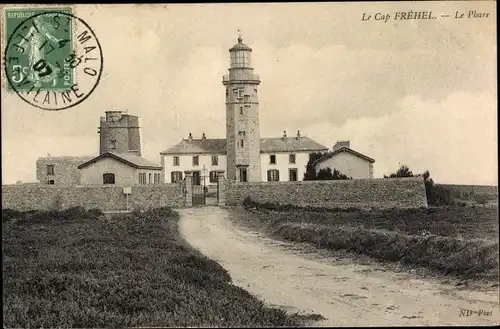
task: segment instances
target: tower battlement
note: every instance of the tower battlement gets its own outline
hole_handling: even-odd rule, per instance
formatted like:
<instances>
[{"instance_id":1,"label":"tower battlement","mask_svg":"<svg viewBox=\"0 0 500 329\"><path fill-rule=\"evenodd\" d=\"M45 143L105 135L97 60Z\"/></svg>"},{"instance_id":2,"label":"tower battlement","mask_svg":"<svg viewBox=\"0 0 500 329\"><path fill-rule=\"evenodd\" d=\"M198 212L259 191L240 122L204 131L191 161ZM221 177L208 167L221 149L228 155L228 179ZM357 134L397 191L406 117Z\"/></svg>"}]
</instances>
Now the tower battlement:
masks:
<instances>
[{"instance_id":1,"label":"tower battlement","mask_svg":"<svg viewBox=\"0 0 500 329\"><path fill-rule=\"evenodd\" d=\"M139 118L140 117L129 114L125 111L105 111L105 117L100 117L100 124L98 132L100 135L100 155L107 152L126 153L131 153L141 156L141 150Z\"/></svg>"}]
</instances>

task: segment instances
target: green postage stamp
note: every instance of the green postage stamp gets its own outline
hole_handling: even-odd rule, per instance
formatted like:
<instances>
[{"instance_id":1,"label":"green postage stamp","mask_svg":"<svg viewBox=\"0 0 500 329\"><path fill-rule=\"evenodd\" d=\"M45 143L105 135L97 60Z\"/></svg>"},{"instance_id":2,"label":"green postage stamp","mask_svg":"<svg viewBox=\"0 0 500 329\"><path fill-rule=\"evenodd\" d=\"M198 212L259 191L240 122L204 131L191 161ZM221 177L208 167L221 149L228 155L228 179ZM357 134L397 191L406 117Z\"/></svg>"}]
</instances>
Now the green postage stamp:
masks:
<instances>
[{"instance_id":1,"label":"green postage stamp","mask_svg":"<svg viewBox=\"0 0 500 329\"><path fill-rule=\"evenodd\" d=\"M6 42L4 50L4 68L7 81L5 87L7 92L13 92L30 105L46 110L60 110L69 108L81 103L94 91L99 82L103 67L103 59L101 46L94 32L88 23L81 18L74 15L72 8L68 7L47 8L38 6L20 8L5 8L3 15L4 38Z\"/></svg>"},{"instance_id":2,"label":"green postage stamp","mask_svg":"<svg viewBox=\"0 0 500 329\"><path fill-rule=\"evenodd\" d=\"M11 82L16 85L15 90L11 84L7 84L7 91L28 91L33 85L43 91L57 91L64 90L73 85L75 78L75 70L65 61L73 51L72 28L71 20L66 16L56 14L58 13L72 14L71 8L16 8L5 10L4 29L4 40L11 38L10 47L6 49L6 58L15 59L6 63L9 71ZM19 27L32 16L36 16L24 26ZM26 56L19 56L20 51Z\"/></svg>"}]
</instances>

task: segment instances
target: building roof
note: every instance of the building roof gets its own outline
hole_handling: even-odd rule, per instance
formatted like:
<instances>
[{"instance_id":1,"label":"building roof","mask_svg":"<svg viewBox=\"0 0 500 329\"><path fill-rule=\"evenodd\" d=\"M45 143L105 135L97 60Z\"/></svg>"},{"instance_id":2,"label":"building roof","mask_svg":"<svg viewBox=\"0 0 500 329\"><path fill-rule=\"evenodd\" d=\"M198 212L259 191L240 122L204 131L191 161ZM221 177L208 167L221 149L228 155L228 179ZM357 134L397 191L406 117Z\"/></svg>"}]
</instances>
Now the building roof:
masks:
<instances>
[{"instance_id":1,"label":"building roof","mask_svg":"<svg viewBox=\"0 0 500 329\"><path fill-rule=\"evenodd\" d=\"M355 151L350 148L344 146L334 151L329 153L318 159L314 162L314 166L338 154L343 152L347 152L354 155L373 163L375 162L375 160L367 156Z\"/></svg>"},{"instance_id":2,"label":"building roof","mask_svg":"<svg viewBox=\"0 0 500 329\"><path fill-rule=\"evenodd\" d=\"M277 138L261 138L260 143L260 153L287 152L325 151L329 149L307 137L289 137L285 138L279 137ZM226 139L184 139L172 147L159 153L164 155L185 154L226 154Z\"/></svg>"},{"instance_id":3,"label":"building roof","mask_svg":"<svg viewBox=\"0 0 500 329\"><path fill-rule=\"evenodd\" d=\"M260 147L261 153L286 152L298 152L315 151L313 152L322 151L327 151L328 148L318 143L307 137L280 137L276 138L261 138L260 143Z\"/></svg>"},{"instance_id":4,"label":"building roof","mask_svg":"<svg viewBox=\"0 0 500 329\"><path fill-rule=\"evenodd\" d=\"M226 139L207 139L183 139L178 143L172 147L163 151L159 154L206 154L204 153L213 154L226 154Z\"/></svg>"},{"instance_id":5,"label":"building roof","mask_svg":"<svg viewBox=\"0 0 500 329\"><path fill-rule=\"evenodd\" d=\"M91 155L89 156L54 156L40 157L36 160L42 162L60 162L62 161L67 162L71 162L82 163L87 161L95 157L95 155Z\"/></svg>"},{"instance_id":6,"label":"building roof","mask_svg":"<svg viewBox=\"0 0 500 329\"><path fill-rule=\"evenodd\" d=\"M86 162L78 166L78 169L81 169L104 158L109 157L119 161L137 169L144 169L161 170L161 166L153 163L137 155L129 153L123 153L107 152L93 158Z\"/></svg>"},{"instance_id":7,"label":"building roof","mask_svg":"<svg viewBox=\"0 0 500 329\"><path fill-rule=\"evenodd\" d=\"M248 46L242 43L242 40L241 35L238 39L238 43L233 46L233 47L229 49L230 52L238 50L245 50L252 51L252 49Z\"/></svg>"}]
</instances>

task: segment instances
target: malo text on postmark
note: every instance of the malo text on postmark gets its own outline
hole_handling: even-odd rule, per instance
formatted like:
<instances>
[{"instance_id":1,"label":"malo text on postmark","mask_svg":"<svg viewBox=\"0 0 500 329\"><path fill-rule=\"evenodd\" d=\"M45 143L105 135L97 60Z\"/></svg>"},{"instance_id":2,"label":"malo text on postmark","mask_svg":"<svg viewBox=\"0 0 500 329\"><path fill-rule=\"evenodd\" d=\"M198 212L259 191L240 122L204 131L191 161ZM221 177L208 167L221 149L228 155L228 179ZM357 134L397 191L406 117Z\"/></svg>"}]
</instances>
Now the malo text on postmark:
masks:
<instances>
[{"instance_id":1,"label":"malo text on postmark","mask_svg":"<svg viewBox=\"0 0 500 329\"><path fill-rule=\"evenodd\" d=\"M6 92L14 92L22 99L29 104L44 110L61 110L76 106L85 100L94 91L98 84L103 70L103 56L101 46L94 32L84 20L72 14L70 8L45 9L35 8L5 9L4 26L7 42L4 53L4 68L7 81Z\"/></svg>"}]
</instances>

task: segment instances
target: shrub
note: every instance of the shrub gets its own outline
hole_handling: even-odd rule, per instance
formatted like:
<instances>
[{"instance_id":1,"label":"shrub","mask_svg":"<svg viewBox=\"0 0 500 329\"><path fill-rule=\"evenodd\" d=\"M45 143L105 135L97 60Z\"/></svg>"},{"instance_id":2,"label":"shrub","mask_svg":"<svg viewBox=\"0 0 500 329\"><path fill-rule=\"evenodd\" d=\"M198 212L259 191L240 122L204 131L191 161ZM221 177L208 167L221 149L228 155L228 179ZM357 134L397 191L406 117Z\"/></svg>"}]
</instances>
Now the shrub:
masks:
<instances>
[{"instance_id":1,"label":"shrub","mask_svg":"<svg viewBox=\"0 0 500 329\"><path fill-rule=\"evenodd\" d=\"M99 218L104 215L103 211L101 209L97 208L91 208L93 209L89 209L86 213L89 218Z\"/></svg>"},{"instance_id":2,"label":"shrub","mask_svg":"<svg viewBox=\"0 0 500 329\"><path fill-rule=\"evenodd\" d=\"M2 210L2 222L6 222L9 221L13 219L20 218L22 217L22 212L15 210L7 208L3 209Z\"/></svg>"},{"instance_id":3,"label":"shrub","mask_svg":"<svg viewBox=\"0 0 500 329\"><path fill-rule=\"evenodd\" d=\"M426 183L426 191L428 204L434 206L441 206L454 205L455 203L452 197L452 194L450 190L444 186L436 185L432 182L430 183Z\"/></svg>"},{"instance_id":4,"label":"shrub","mask_svg":"<svg viewBox=\"0 0 500 329\"><path fill-rule=\"evenodd\" d=\"M148 215L152 215L156 217L171 218L179 218L179 217L178 213L171 208L169 207L159 207L161 208L156 208L148 211L147 213Z\"/></svg>"},{"instance_id":5,"label":"shrub","mask_svg":"<svg viewBox=\"0 0 500 329\"><path fill-rule=\"evenodd\" d=\"M65 218L66 219L74 219L72 220L80 219L84 218L87 212L85 209L85 208L78 206L70 208L64 210L60 213L61 217Z\"/></svg>"},{"instance_id":6,"label":"shrub","mask_svg":"<svg viewBox=\"0 0 500 329\"><path fill-rule=\"evenodd\" d=\"M255 207L256 203L254 202L250 196L247 196L243 201L243 206L247 208L250 208Z\"/></svg>"},{"instance_id":7,"label":"shrub","mask_svg":"<svg viewBox=\"0 0 500 329\"><path fill-rule=\"evenodd\" d=\"M481 205L487 204L489 199L487 195L482 194L478 194L474 196L475 201L479 204L483 204Z\"/></svg>"}]
</instances>

